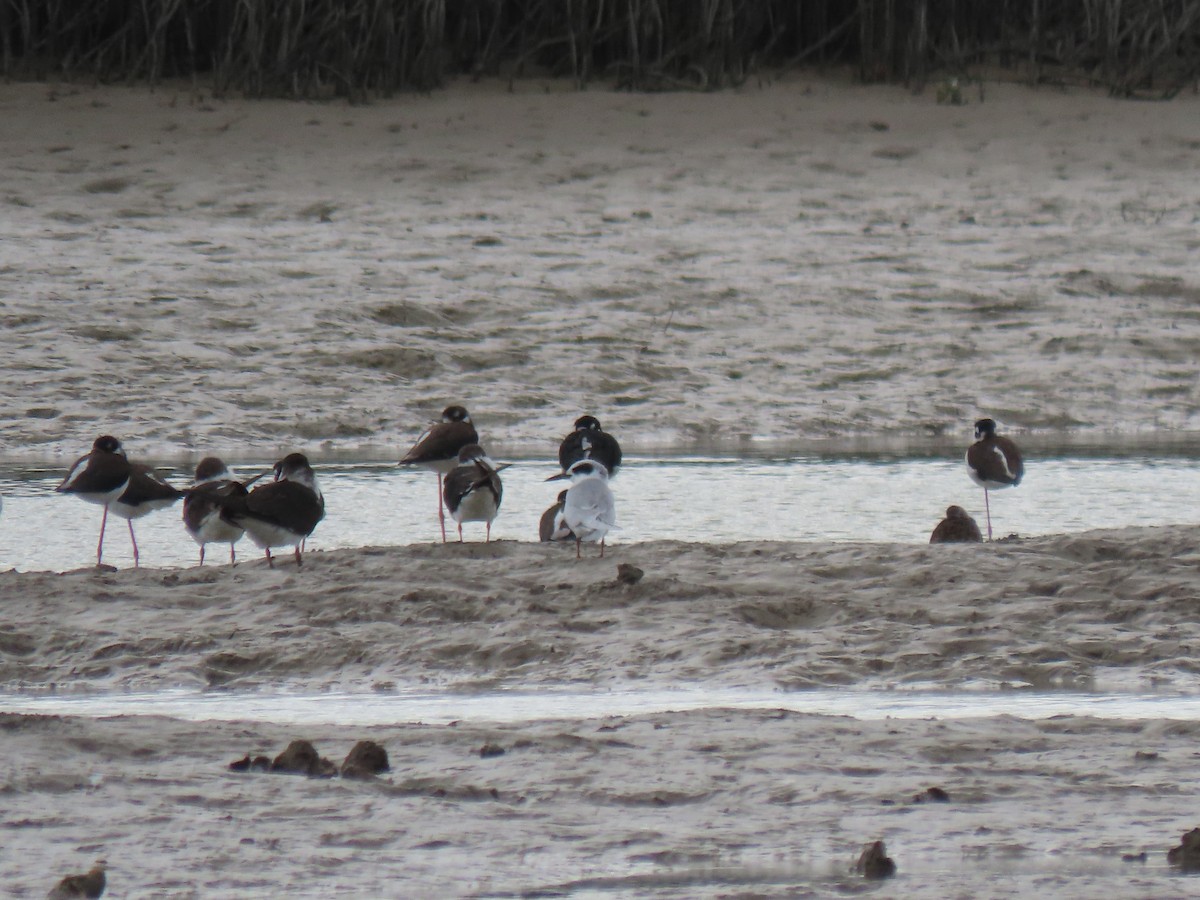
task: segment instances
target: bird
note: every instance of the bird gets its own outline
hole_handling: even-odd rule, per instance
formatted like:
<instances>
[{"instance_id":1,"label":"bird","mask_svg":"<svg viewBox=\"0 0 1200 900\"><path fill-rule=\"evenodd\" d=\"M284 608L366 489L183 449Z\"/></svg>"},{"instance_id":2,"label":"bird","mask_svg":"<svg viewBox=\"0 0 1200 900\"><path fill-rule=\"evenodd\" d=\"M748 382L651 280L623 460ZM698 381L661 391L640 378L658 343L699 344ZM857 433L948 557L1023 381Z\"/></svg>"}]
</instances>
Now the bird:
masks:
<instances>
[{"instance_id":1,"label":"bird","mask_svg":"<svg viewBox=\"0 0 1200 900\"><path fill-rule=\"evenodd\" d=\"M583 415L575 421L572 432L563 439L559 448L559 462L562 472L566 473L574 463L582 459L592 459L601 463L606 469L610 478L615 476L616 472L622 461L622 453L618 441L610 434L602 430L601 424L598 419L590 415Z\"/></svg>"},{"instance_id":2,"label":"bird","mask_svg":"<svg viewBox=\"0 0 1200 900\"><path fill-rule=\"evenodd\" d=\"M294 546L297 566L302 565L301 544L313 531L325 515L325 504L314 472L306 456L300 453L291 453L273 465L275 480L247 491L246 486L235 481L230 495L216 498L222 509L221 518L229 524L243 529L257 546L264 549L269 566L274 568L271 547Z\"/></svg>"},{"instance_id":3,"label":"bird","mask_svg":"<svg viewBox=\"0 0 1200 900\"><path fill-rule=\"evenodd\" d=\"M575 536L577 558L581 558L580 547L583 541L600 543L600 557L604 556L606 533L616 526L615 499L608 485L608 471L602 464L595 460L583 459L572 464L566 472L572 483L564 500L563 522Z\"/></svg>"},{"instance_id":4,"label":"bird","mask_svg":"<svg viewBox=\"0 0 1200 900\"><path fill-rule=\"evenodd\" d=\"M56 492L75 495L88 502L100 505L104 508L97 550L97 566L102 565L102 551L108 513L111 506L125 491L130 482L133 469L119 441L111 435L102 435L94 441L91 452L79 458L72 466L64 480L55 488Z\"/></svg>"},{"instance_id":5,"label":"bird","mask_svg":"<svg viewBox=\"0 0 1200 900\"><path fill-rule=\"evenodd\" d=\"M563 489L558 495L556 502L543 513L539 522L539 540L545 542L574 540L574 535L564 522L563 513L566 498L568 491Z\"/></svg>"},{"instance_id":6,"label":"bird","mask_svg":"<svg viewBox=\"0 0 1200 900\"><path fill-rule=\"evenodd\" d=\"M245 491L245 484L235 484L234 475L219 457L205 457L196 467L193 487L187 491L184 499L182 516L186 531L200 547L199 565L204 565L206 544L210 542L228 542L230 546L230 565L236 565L236 542L244 535L244 529L225 520L221 515L222 508L217 498L232 496L240 486Z\"/></svg>"},{"instance_id":7,"label":"bird","mask_svg":"<svg viewBox=\"0 0 1200 900\"><path fill-rule=\"evenodd\" d=\"M996 422L990 418L984 418L975 422L975 441L968 449L965 456L969 477L984 489L988 540L992 539L989 494L990 490L1019 486L1024 473L1022 454L1016 444L1010 439L996 434Z\"/></svg>"},{"instance_id":8,"label":"bird","mask_svg":"<svg viewBox=\"0 0 1200 900\"><path fill-rule=\"evenodd\" d=\"M479 444L470 444L460 449L457 459L457 466L445 476L443 499L458 527L459 541L463 541L462 523L472 521L482 521L486 523L486 541L490 543L490 527L499 510L503 492L501 480L498 473L507 465L496 466Z\"/></svg>"},{"instance_id":9,"label":"bird","mask_svg":"<svg viewBox=\"0 0 1200 900\"><path fill-rule=\"evenodd\" d=\"M961 506L951 505L946 510L945 517L935 528L930 538L930 543L975 542L980 542L982 538L980 530L976 522Z\"/></svg>"},{"instance_id":10,"label":"bird","mask_svg":"<svg viewBox=\"0 0 1200 900\"><path fill-rule=\"evenodd\" d=\"M142 517L152 512L172 505L184 494L157 474L152 468L143 464L134 462L130 463L131 473L126 489L110 505L111 513L127 520L132 545L135 568L139 566L139 552L132 523L133 519Z\"/></svg>"},{"instance_id":11,"label":"bird","mask_svg":"<svg viewBox=\"0 0 1200 900\"><path fill-rule=\"evenodd\" d=\"M66 876L60 880L47 896L47 900L73 900L73 898L87 898L93 900L102 896L106 887L106 860L98 860L92 869L85 874L79 874Z\"/></svg>"},{"instance_id":12,"label":"bird","mask_svg":"<svg viewBox=\"0 0 1200 900\"><path fill-rule=\"evenodd\" d=\"M446 542L443 476L457 467L459 451L466 446L478 444L479 438L476 429L466 408L460 405L452 405L445 408L440 421L429 426L419 437L416 443L398 463L402 466L416 465L436 471L438 478L438 513L443 542Z\"/></svg>"}]
</instances>

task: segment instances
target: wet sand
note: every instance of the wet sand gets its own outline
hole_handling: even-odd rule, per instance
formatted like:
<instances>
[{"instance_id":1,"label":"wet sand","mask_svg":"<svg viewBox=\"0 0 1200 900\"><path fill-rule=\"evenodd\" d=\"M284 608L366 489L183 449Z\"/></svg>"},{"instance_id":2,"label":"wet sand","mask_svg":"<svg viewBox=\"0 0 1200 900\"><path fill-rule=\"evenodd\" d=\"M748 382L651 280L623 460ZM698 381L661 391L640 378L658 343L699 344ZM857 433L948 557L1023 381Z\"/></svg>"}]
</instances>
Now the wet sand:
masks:
<instances>
[{"instance_id":1,"label":"wet sand","mask_svg":"<svg viewBox=\"0 0 1200 900\"><path fill-rule=\"evenodd\" d=\"M987 413L1017 430L1200 431L1194 367L1200 274L1195 170L1200 154L1200 96L1186 95L1166 104L1118 102L1094 93L993 84L958 108L894 89L798 75L715 95L573 92L560 83L477 84L358 106L215 100L182 87L156 89L7 85L0 88L1 298L13 408L0 424L0 449L73 458L101 428L121 436L139 458L306 449L312 455L351 451L382 459L401 452L449 401L472 410L489 451L549 452L581 410L594 413L633 449L902 434L967 437L972 420Z\"/></svg>"},{"instance_id":2,"label":"wet sand","mask_svg":"<svg viewBox=\"0 0 1200 900\"><path fill-rule=\"evenodd\" d=\"M102 431L120 435L136 459L269 456L283 450L391 458L449 401L468 405L491 452L549 453L580 411L593 412L632 449L909 435L966 444L972 419L990 413L1018 436L1060 432L1185 433L1196 429L1198 98L1127 104L1089 93L992 85L961 108L893 89L796 76L717 95L573 93L556 84L470 85L358 107L216 100L187 90L0 85L0 314L9 405L0 427L3 454L70 462ZM62 876L107 858L111 896L826 896L864 889L848 872L865 842L883 838L901 870L883 896L1186 897L1194 885L1168 872L1164 852L1195 824L1194 722L1076 717L890 720L712 709L601 719L295 730L265 723L4 716L2 884L15 896L42 896ZM700 684L798 690L820 685L1195 690L1197 529L1183 524L952 548L862 544L632 542L577 564L572 549L513 542L319 551L295 567L0 574L0 682L8 693L149 690L372 690ZM228 772L226 764L248 752L272 755L300 736L337 761L362 737L385 744L394 770L371 784ZM636 585L615 581L621 561L646 570ZM913 802L937 785L950 803Z\"/></svg>"},{"instance_id":3,"label":"wet sand","mask_svg":"<svg viewBox=\"0 0 1200 900\"><path fill-rule=\"evenodd\" d=\"M406 723L400 703L395 725L359 727L123 717L6 716L6 848L0 870L17 895L38 895L52 873L105 854L115 896L252 896L266 891L301 896L591 896L592 892L671 897L825 895L857 890L850 867L866 840L884 839L901 870L888 896L1183 896L1188 886L1166 866L1165 852L1192 823L1195 722L1058 716L872 720L761 710L718 709L530 722ZM652 543L614 547L609 558L575 561L572 548L509 542L314 552L302 568L254 564L175 571L0 575L7 608L2 680L9 691L265 690L387 692L417 687L470 694L507 689L633 689L696 684L795 691L817 686L1055 689L1195 690L1197 528L1131 529L973 546ZM336 763L362 738L384 744L393 771L372 783L228 772L227 764L245 754L275 756L294 738L307 738ZM635 585L616 579L620 562L646 571ZM947 791L949 803L929 799L931 786Z\"/></svg>"}]
</instances>

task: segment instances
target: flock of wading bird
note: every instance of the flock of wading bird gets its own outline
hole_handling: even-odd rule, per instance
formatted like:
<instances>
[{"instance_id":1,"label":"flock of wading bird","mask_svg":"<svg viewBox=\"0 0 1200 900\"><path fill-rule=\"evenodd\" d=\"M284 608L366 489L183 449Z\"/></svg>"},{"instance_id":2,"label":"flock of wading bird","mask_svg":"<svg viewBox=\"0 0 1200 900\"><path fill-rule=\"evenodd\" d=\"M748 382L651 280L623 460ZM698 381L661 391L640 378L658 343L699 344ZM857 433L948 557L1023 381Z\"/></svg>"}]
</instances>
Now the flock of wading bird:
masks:
<instances>
[{"instance_id":1,"label":"flock of wading bird","mask_svg":"<svg viewBox=\"0 0 1200 900\"><path fill-rule=\"evenodd\" d=\"M104 535L109 512L127 520L136 567L140 560L132 520L183 500L183 526L199 547L202 566L207 543L230 543L230 564L236 564L236 543L245 533L265 553L268 564L274 566L271 548L294 547L297 566L301 565L304 543L325 515L325 504L314 470L303 453L292 453L275 463L268 482L257 484L268 472L239 482L221 459L207 456L196 466L193 486L178 490L147 465L129 461L118 439L106 434L96 439L90 452L77 460L56 490L104 507L97 551L97 565L102 565ZM455 404L443 410L441 421L431 424L398 464L431 469L438 477L438 513L442 539L446 543L445 511L457 522L460 543L464 522L484 522L487 541L504 494L500 473L508 464L496 464L485 452L467 409ZM583 542L598 543L603 558L607 532L616 527L615 501L608 483L623 461L620 445L592 415L577 418L572 431L561 441L557 458L561 471L546 481L569 479L571 484L540 517L540 541L575 541L577 559ZM988 540L992 538L989 491L1018 485L1023 475L1023 458L1014 441L996 434L996 423L988 417L975 422L975 441L965 453L969 476L984 489ZM982 541L981 532L974 520L959 506L951 506L932 534L930 543Z\"/></svg>"}]
</instances>

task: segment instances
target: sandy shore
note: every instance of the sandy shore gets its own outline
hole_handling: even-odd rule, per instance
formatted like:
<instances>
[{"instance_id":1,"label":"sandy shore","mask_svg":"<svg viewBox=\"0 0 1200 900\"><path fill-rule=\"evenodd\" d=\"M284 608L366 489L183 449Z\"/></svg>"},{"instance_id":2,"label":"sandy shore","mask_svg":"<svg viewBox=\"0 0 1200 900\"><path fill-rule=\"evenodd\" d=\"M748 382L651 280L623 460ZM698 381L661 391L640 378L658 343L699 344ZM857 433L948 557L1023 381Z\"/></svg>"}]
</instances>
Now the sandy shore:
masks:
<instances>
[{"instance_id":1,"label":"sandy shore","mask_svg":"<svg viewBox=\"0 0 1200 900\"><path fill-rule=\"evenodd\" d=\"M7 334L3 373L16 400L0 427L6 453L75 456L100 430L118 433L140 457L294 449L392 456L452 399L470 407L491 450L548 451L582 409L594 412L631 447L746 446L756 439L805 440L865 434L962 435L983 411L1019 429L1200 430L1196 389L1197 222L1200 96L1164 104L1119 102L1091 93L993 84L963 107L937 106L933 96L798 75L721 94L630 95L535 83L470 85L358 107L216 100L184 88L140 89L18 85L0 86L1 321Z\"/></svg>"},{"instance_id":2,"label":"sandy shore","mask_svg":"<svg viewBox=\"0 0 1200 900\"><path fill-rule=\"evenodd\" d=\"M990 85L963 107L939 107L931 96L799 75L716 95L573 93L556 84L470 85L358 107L216 100L189 90L0 85L0 317L4 338L0 455L68 462L109 431L144 461L209 454L271 458L281 450L394 458L448 401L468 405L492 453L549 454L579 412L593 412L633 450L902 435L966 444L972 419L986 412L1023 435L1084 431L1161 435L1197 431L1200 97L1130 104L1083 92ZM111 897L840 896L868 889L848 872L866 840L885 839L901 873L874 894L901 897L1187 897L1196 884L1169 872L1164 854L1196 821L1194 721L1023 716L890 719L712 708L594 718L341 726L134 716L102 718L2 714L0 885L11 896L42 897L60 876L108 859ZM10 696L145 691L460 691L695 688L792 692L815 688L1196 689L1197 527L1067 534L984 546L622 543L603 561L528 543L387 547L311 553L305 566L0 574L0 685ZM272 755L300 736L337 761L362 737L387 747L392 773L367 783L228 772L243 753ZM616 581L621 562L645 570L636 585ZM936 785L950 802L915 802Z\"/></svg>"},{"instance_id":3,"label":"sandy shore","mask_svg":"<svg viewBox=\"0 0 1200 900\"><path fill-rule=\"evenodd\" d=\"M982 545L746 543L718 545L653 542L612 547L607 558L574 559L574 547L512 542L418 545L308 554L302 570L290 563L269 570L262 561L182 570L0 574L6 605L6 653L0 660L0 684L11 690L263 688L280 683L310 691L428 685L467 690L525 686L703 683L713 687L768 685L788 690L837 685L962 687L1193 688L1200 626L1194 618L1200 528L1128 529ZM634 585L617 581L618 563L636 564L647 574Z\"/></svg>"},{"instance_id":4,"label":"sandy shore","mask_svg":"<svg viewBox=\"0 0 1200 900\"><path fill-rule=\"evenodd\" d=\"M106 856L114 896L242 897L284 892L291 896L826 896L859 890L849 868L865 840L883 838L901 869L886 897L1184 896L1191 888L1166 866L1165 850L1194 823L1193 751L1199 725L1192 721L998 717L873 720L761 710L714 709L554 721L407 723L400 704L394 725L362 727L124 717L104 719L8 716L1 721L9 763L0 876L15 896L38 896L52 875ZM654 543L616 548L610 558L576 562L570 548L520 544L421 546L313 553L302 570L251 563L167 573L153 570L0 575L6 613L0 675L7 690L20 692L191 689L391 692L417 688L473 694L504 689L638 690L673 685L799 690L818 686L1055 688L1195 686L1197 528L1125 530L975 546ZM273 756L294 738L306 738L337 763L360 738L377 739L389 752L393 771L374 783L228 772L226 765L246 753ZM635 563L646 575L632 586L615 579L618 563ZM930 786L948 792L948 804L926 799ZM481 757L485 744L506 752Z\"/></svg>"}]
</instances>

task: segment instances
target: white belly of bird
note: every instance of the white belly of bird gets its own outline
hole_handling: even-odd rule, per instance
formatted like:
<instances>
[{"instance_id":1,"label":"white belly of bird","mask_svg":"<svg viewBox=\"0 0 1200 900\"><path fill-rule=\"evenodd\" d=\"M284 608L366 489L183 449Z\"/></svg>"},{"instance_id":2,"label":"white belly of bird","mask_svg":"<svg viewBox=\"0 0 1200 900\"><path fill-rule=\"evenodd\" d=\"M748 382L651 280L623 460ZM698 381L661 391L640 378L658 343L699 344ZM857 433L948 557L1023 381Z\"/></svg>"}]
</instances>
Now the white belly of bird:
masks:
<instances>
[{"instance_id":1,"label":"white belly of bird","mask_svg":"<svg viewBox=\"0 0 1200 900\"><path fill-rule=\"evenodd\" d=\"M211 542L235 542L241 538L244 532L242 528L231 524L221 518L219 510L213 510L201 523L195 531L187 529L197 544L202 545Z\"/></svg>"},{"instance_id":2,"label":"white belly of bird","mask_svg":"<svg viewBox=\"0 0 1200 900\"><path fill-rule=\"evenodd\" d=\"M245 532L258 547L264 549L285 546L294 546L300 543L305 536L283 527L259 521L247 520L245 524Z\"/></svg>"},{"instance_id":3,"label":"white belly of bird","mask_svg":"<svg viewBox=\"0 0 1200 900\"><path fill-rule=\"evenodd\" d=\"M171 499L153 500L133 506L117 501L113 502L110 507L112 513L122 518L130 520L143 517L151 512L169 507L178 501L176 497Z\"/></svg>"},{"instance_id":4,"label":"white belly of bird","mask_svg":"<svg viewBox=\"0 0 1200 900\"><path fill-rule=\"evenodd\" d=\"M487 488L481 488L466 495L452 514L455 521L460 524L467 522L492 522L499 511L494 496Z\"/></svg>"}]
</instances>

